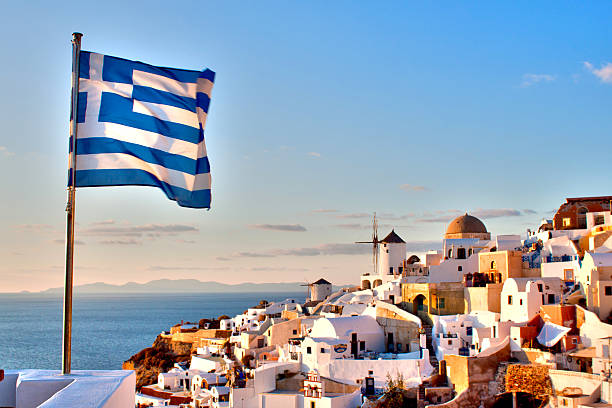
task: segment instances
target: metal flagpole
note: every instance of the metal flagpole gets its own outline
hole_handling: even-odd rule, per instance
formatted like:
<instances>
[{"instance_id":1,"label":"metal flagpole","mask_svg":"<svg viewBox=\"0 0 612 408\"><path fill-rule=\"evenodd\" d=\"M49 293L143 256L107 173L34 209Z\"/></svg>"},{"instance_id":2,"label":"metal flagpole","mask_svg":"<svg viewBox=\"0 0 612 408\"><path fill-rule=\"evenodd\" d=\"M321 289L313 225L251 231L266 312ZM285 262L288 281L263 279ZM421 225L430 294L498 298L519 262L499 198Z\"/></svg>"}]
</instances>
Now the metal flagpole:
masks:
<instances>
[{"instance_id":1,"label":"metal flagpole","mask_svg":"<svg viewBox=\"0 0 612 408\"><path fill-rule=\"evenodd\" d=\"M76 162L77 114L79 87L79 61L81 46L81 40L82 34L74 32L72 40L72 87L71 102L70 135L69 176L68 194L66 210L67 215L66 220L66 245L65 282L63 322L63 349L62 374L69 374L71 370L72 305L73 279L74 249L75 190Z\"/></svg>"}]
</instances>

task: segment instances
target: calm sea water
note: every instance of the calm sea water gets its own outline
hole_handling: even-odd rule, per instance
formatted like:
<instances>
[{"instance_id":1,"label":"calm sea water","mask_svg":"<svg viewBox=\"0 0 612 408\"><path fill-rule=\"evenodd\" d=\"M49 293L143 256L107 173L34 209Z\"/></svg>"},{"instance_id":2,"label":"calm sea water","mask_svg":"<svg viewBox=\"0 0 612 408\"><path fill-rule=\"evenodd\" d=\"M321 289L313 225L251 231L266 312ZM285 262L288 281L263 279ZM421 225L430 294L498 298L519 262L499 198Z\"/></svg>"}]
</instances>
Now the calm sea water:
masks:
<instances>
[{"instance_id":1,"label":"calm sea water","mask_svg":"<svg viewBox=\"0 0 612 408\"><path fill-rule=\"evenodd\" d=\"M258 304L260 300L277 301L292 297L302 301L305 293L276 293L272 294L252 293L212 293L208 294L176 294L86 295L76 296L73 303L73 324L72 369L120 369L122 362L142 349L151 346L157 335L182 320L196 322L202 318L212 318L224 314L231 316L241 313L247 308ZM54 296L3 294L0 298L0 369L36 368L41 369L61 369L62 321L63 298Z\"/></svg>"}]
</instances>

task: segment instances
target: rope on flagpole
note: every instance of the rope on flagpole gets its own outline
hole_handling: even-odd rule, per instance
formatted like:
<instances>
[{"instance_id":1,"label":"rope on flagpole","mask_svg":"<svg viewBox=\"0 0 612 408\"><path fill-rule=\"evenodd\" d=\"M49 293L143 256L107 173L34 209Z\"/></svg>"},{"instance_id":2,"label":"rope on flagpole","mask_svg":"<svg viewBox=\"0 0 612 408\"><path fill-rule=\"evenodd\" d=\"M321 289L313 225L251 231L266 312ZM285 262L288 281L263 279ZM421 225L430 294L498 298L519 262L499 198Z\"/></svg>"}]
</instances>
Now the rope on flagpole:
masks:
<instances>
[{"instance_id":1,"label":"rope on flagpole","mask_svg":"<svg viewBox=\"0 0 612 408\"><path fill-rule=\"evenodd\" d=\"M62 374L70 374L71 368L72 313L73 275L74 253L75 197L77 121L78 114L77 110L78 106L80 58L81 42L82 33L74 32L72 40L72 86L71 101L70 134L69 175L67 207L66 210L67 215L66 220L66 245L65 282L63 320L63 337Z\"/></svg>"}]
</instances>

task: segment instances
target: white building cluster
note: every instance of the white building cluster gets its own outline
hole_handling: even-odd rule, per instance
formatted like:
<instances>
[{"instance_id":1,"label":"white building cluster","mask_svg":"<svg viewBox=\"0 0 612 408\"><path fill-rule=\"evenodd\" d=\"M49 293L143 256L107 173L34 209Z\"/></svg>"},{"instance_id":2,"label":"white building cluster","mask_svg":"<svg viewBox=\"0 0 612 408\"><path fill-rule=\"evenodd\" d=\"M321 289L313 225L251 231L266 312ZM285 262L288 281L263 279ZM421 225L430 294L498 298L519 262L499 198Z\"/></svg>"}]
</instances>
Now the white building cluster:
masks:
<instances>
[{"instance_id":1,"label":"white building cluster","mask_svg":"<svg viewBox=\"0 0 612 408\"><path fill-rule=\"evenodd\" d=\"M160 376L158 384L149 388L174 393L177 399L145 400L149 403L197 407L368 407L379 397L384 405L385 387L390 378L401 378L406 392L421 407L447 403L451 406L475 406L475 399L489 406L505 392L517 391L501 381L511 365L513 374L529 367L546 367L553 392L546 398L551 407L591 403L610 406L610 394L603 389L610 384L610 342L612 338L612 231L610 208L601 197L570 199L561 206L554 220L543 220L536 230L525 235L499 235L493 238L482 221L466 213L449 223L439 249L417 256L406 253L406 243L394 230L381 240L373 239L377 254L374 271L361 276L358 286L335 291L325 278L309 285L309 295L304 304L294 298L249 309L243 314L220 321L220 329L228 331L227 342L217 349L198 348L187 369L179 366Z\"/></svg>"}]
</instances>

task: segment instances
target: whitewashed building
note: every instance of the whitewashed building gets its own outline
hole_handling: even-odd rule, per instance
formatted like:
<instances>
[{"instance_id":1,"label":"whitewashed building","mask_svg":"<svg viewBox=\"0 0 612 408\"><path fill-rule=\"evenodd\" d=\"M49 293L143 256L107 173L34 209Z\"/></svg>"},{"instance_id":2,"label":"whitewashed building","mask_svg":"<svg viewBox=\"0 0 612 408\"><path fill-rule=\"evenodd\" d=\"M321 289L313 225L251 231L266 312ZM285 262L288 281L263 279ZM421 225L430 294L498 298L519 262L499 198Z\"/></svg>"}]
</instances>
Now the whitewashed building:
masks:
<instances>
[{"instance_id":1,"label":"whitewashed building","mask_svg":"<svg viewBox=\"0 0 612 408\"><path fill-rule=\"evenodd\" d=\"M517 323L526 322L535 316L540 311L540 305L560 303L563 292L563 285L561 279L552 277L548 278L508 278L505 282L501 294L501 321L512 321Z\"/></svg>"}]
</instances>

